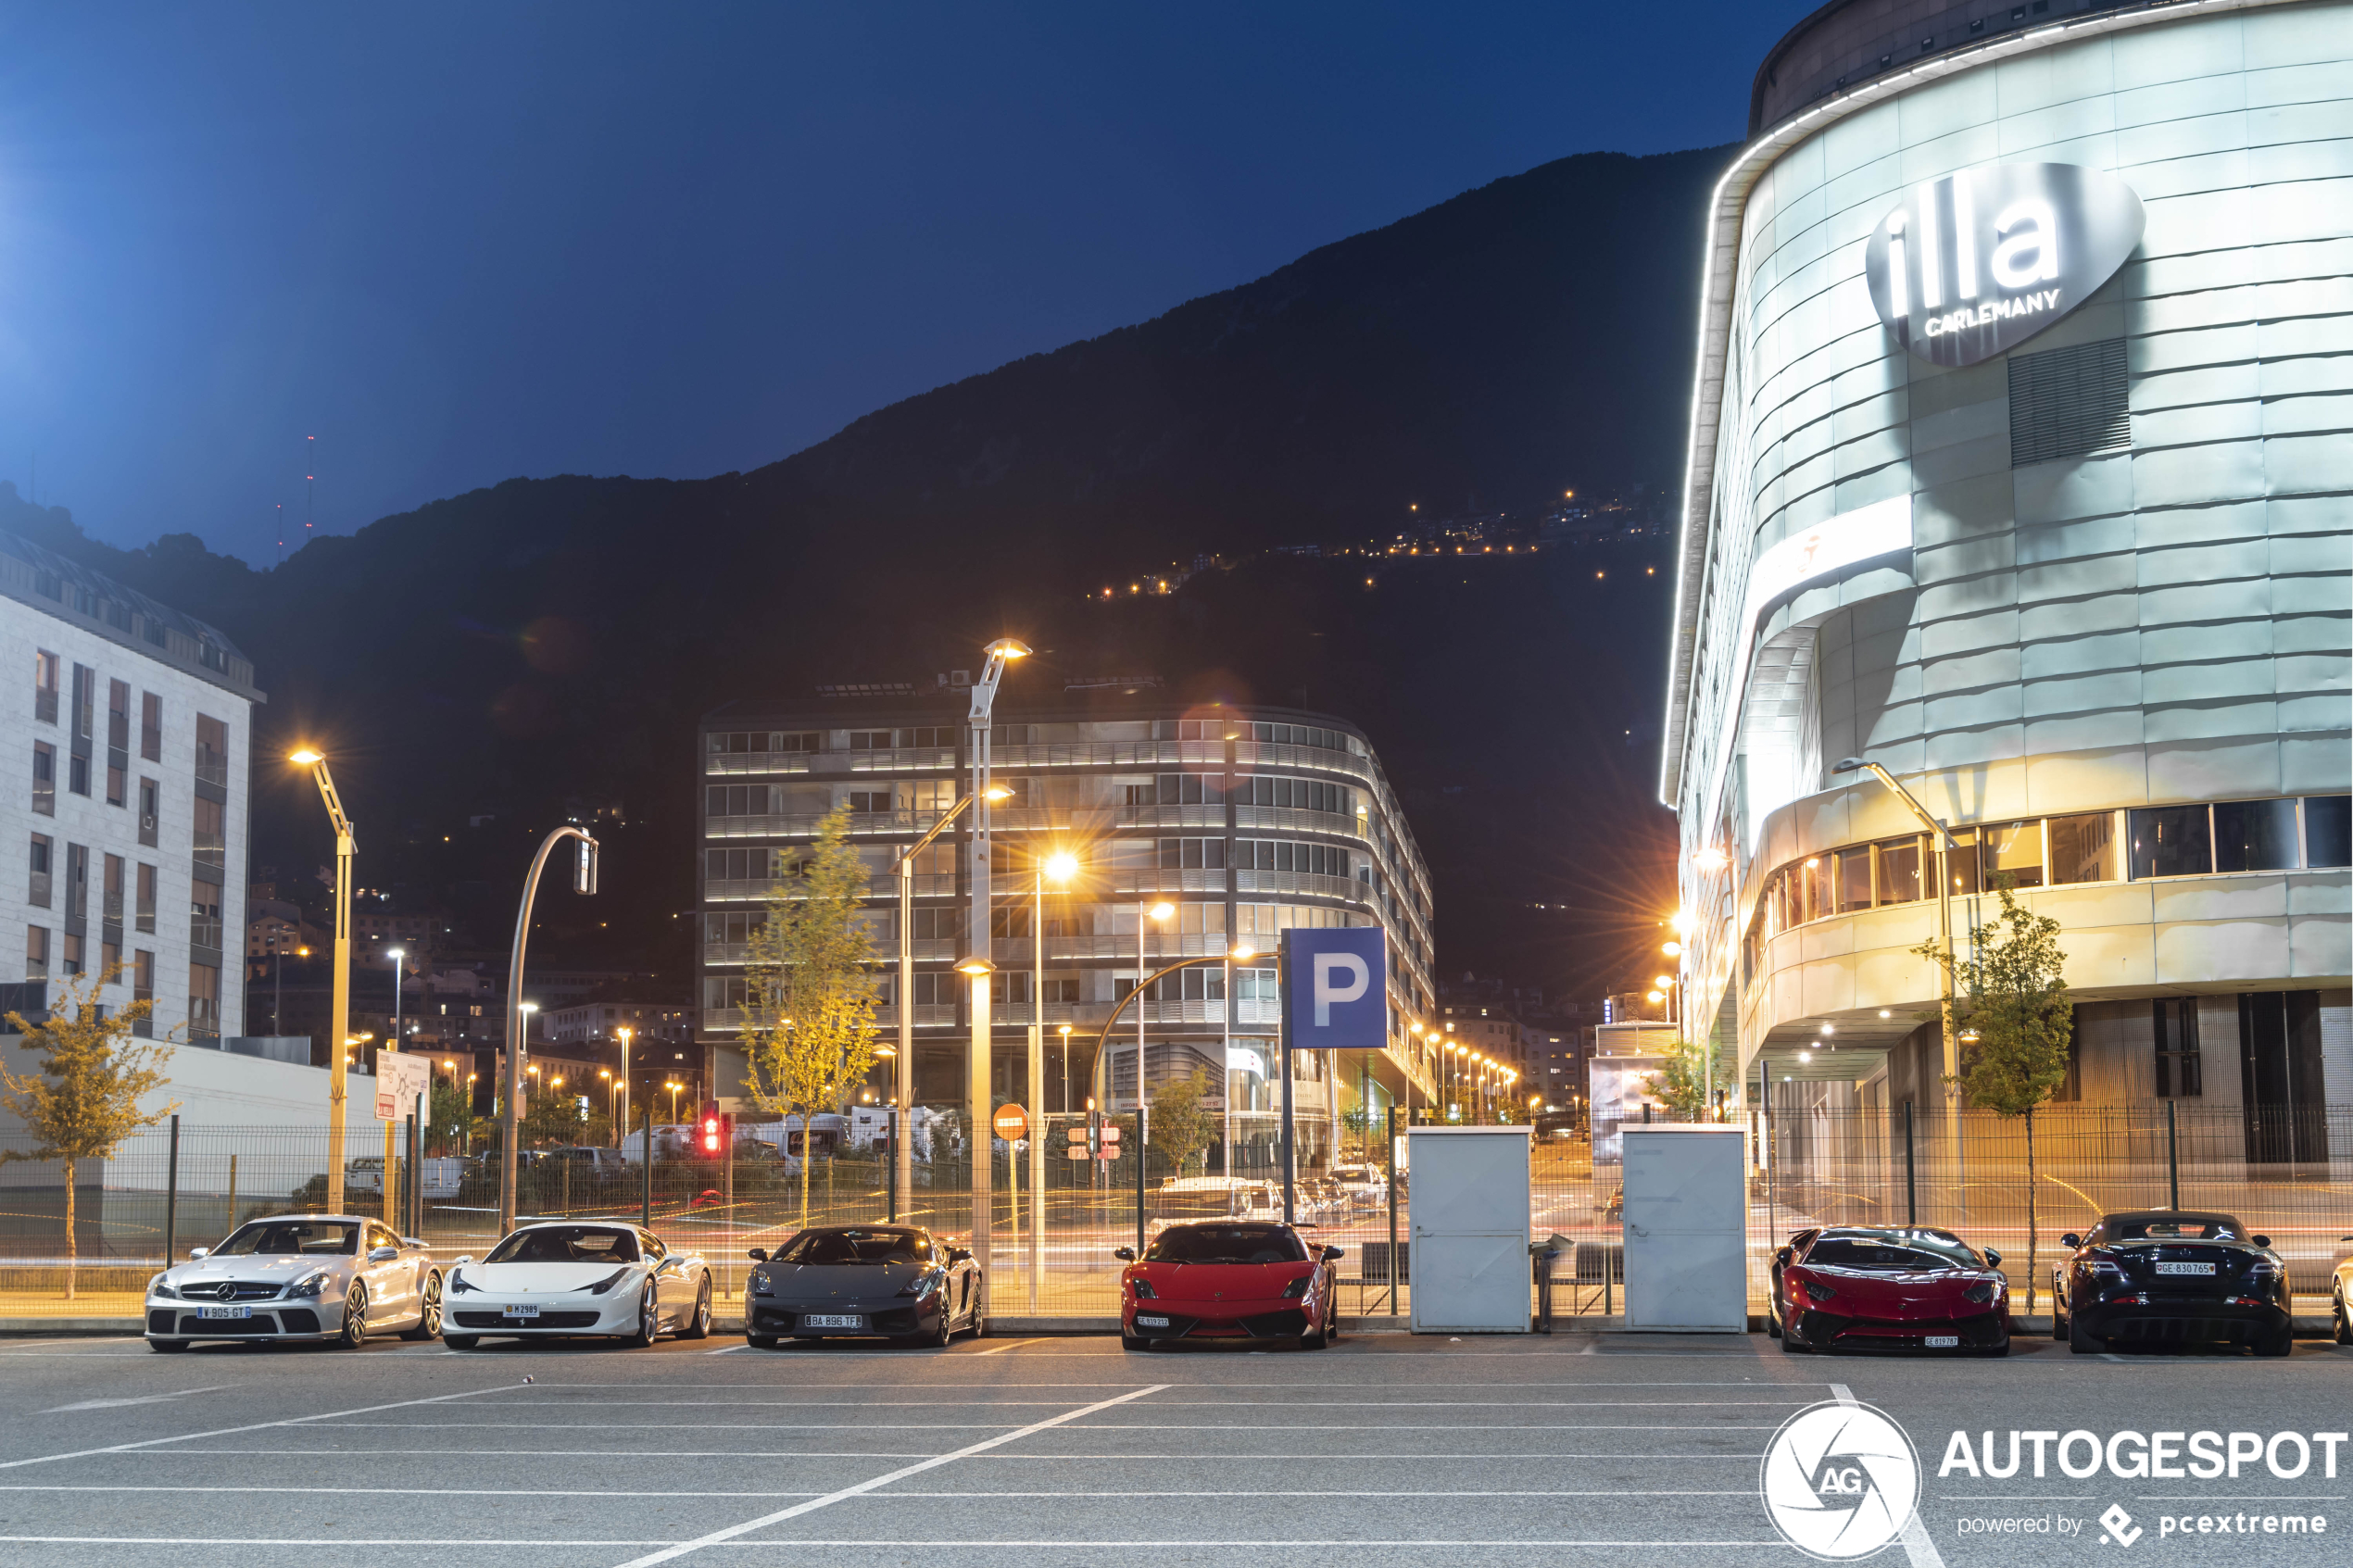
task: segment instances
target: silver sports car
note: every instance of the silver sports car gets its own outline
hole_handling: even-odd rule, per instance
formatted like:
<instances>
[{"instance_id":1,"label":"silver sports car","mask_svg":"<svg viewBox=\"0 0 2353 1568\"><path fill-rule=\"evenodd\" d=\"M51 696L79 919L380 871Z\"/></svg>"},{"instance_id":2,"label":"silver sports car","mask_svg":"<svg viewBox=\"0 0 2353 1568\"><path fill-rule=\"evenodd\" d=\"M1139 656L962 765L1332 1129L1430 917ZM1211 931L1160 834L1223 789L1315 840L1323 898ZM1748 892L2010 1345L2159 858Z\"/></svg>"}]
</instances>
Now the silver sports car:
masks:
<instances>
[{"instance_id":1,"label":"silver sports car","mask_svg":"<svg viewBox=\"0 0 2353 1568\"><path fill-rule=\"evenodd\" d=\"M345 1348L358 1347L370 1334L397 1331L408 1340L431 1340L441 1329L443 1276L421 1241L402 1238L378 1221L351 1216L294 1215L250 1221L214 1248L193 1248L190 1261L168 1269L152 1279L146 1291L145 1338L156 1351L180 1351L197 1339L332 1341Z\"/></svg>"}]
</instances>

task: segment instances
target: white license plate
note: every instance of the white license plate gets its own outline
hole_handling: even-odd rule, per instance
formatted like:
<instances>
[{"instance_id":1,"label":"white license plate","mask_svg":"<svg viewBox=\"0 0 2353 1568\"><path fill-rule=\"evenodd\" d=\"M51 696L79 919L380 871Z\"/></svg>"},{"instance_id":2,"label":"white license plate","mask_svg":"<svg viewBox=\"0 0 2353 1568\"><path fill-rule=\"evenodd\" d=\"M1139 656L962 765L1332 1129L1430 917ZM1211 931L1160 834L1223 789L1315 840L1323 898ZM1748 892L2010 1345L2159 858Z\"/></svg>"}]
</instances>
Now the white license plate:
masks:
<instances>
[{"instance_id":1,"label":"white license plate","mask_svg":"<svg viewBox=\"0 0 2353 1568\"><path fill-rule=\"evenodd\" d=\"M252 1308L241 1306L217 1306L200 1308L199 1316L206 1320L244 1320L252 1318Z\"/></svg>"},{"instance_id":2,"label":"white license plate","mask_svg":"<svg viewBox=\"0 0 2353 1568\"><path fill-rule=\"evenodd\" d=\"M1927 1336L1924 1340L1925 1347L1932 1348L1958 1348L1960 1341L1958 1336Z\"/></svg>"},{"instance_id":3,"label":"white license plate","mask_svg":"<svg viewBox=\"0 0 2353 1568\"><path fill-rule=\"evenodd\" d=\"M508 1304L502 1308L502 1315L510 1318L535 1318L540 1314L540 1306L535 1302L524 1304Z\"/></svg>"},{"instance_id":4,"label":"white license plate","mask_svg":"<svg viewBox=\"0 0 2353 1568\"><path fill-rule=\"evenodd\" d=\"M2155 1266L2157 1273L2162 1275L2192 1275L2213 1276L2216 1272L2216 1265L2211 1262L2171 1261L2158 1261Z\"/></svg>"},{"instance_id":5,"label":"white license plate","mask_svg":"<svg viewBox=\"0 0 2353 1568\"><path fill-rule=\"evenodd\" d=\"M1164 1316L1150 1316L1139 1314L1134 1320L1139 1327L1164 1328L1170 1326L1170 1320Z\"/></svg>"},{"instance_id":6,"label":"white license plate","mask_svg":"<svg viewBox=\"0 0 2353 1568\"><path fill-rule=\"evenodd\" d=\"M859 1314L808 1314L804 1320L805 1327L859 1330L863 1324L863 1319Z\"/></svg>"}]
</instances>

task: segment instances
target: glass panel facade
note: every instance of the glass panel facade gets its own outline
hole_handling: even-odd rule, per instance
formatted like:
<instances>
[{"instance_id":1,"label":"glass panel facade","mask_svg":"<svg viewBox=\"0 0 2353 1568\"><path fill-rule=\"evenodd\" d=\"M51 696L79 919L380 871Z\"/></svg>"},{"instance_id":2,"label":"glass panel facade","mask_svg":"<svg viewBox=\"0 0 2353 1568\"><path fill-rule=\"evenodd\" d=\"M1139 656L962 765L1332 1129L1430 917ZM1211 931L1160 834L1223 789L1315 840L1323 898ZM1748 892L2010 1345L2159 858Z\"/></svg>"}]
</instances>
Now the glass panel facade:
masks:
<instances>
[{"instance_id":1,"label":"glass panel facade","mask_svg":"<svg viewBox=\"0 0 2353 1568\"><path fill-rule=\"evenodd\" d=\"M2129 812L2131 874L2137 878L2211 873L2214 868L2208 807L2200 805L2138 809Z\"/></svg>"},{"instance_id":2,"label":"glass panel facade","mask_svg":"<svg viewBox=\"0 0 2353 1568\"><path fill-rule=\"evenodd\" d=\"M1981 872L1986 889L1998 885L1996 878L2007 875L2015 888L2039 887L2044 884L2041 822L2036 821L1984 828L1981 834Z\"/></svg>"},{"instance_id":3,"label":"glass panel facade","mask_svg":"<svg viewBox=\"0 0 2353 1568\"><path fill-rule=\"evenodd\" d=\"M2052 880L2056 885L2116 880L2120 875L2113 812L2097 813L2049 819L2048 827Z\"/></svg>"},{"instance_id":4,"label":"glass panel facade","mask_svg":"<svg viewBox=\"0 0 2353 1568\"><path fill-rule=\"evenodd\" d=\"M2298 858L2296 801L2291 798L2217 803L2213 809L2213 837L2217 871L2221 872L2291 870L2297 867Z\"/></svg>"},{"instance_id":5,"label":"glass panel facade","mask_svg":"<svg viewBox=\"0 0 2353 1568\"><path fill-rule=\"evenodd\" d=\"M1924 896L1921 840L1916 837L1883 842L1878 846L1879 901L1882 904L1895 904L1918 901Z\"/></svg>"},{"instance_id":6,"label":"glass panel facade","mask_svg":"<svg viewBox=\"0 0 2353 1568\"><path fill-rule=\"evenodd\" d=\"M2353 864L2353 796L2338 795L2307 797L2304 802L2305 865L2309 868L2339 868Z\"/></svg>"}]
</instances>

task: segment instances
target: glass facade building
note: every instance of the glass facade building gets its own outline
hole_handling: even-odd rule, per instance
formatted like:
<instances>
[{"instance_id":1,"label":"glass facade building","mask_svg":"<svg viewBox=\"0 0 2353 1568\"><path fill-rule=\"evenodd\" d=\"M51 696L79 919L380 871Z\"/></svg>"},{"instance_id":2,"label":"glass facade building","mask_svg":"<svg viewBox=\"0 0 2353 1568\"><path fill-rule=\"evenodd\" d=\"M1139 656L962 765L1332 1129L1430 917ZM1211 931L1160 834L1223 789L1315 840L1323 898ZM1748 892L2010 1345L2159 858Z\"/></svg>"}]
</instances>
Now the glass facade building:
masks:
<instances>
[{"instance_id":1,"label":"glass facade building","mask_svg":"<svg viewBox=\"0 0 2353 1568\"><path fill-rule=\"evenodd\" d=\"M2178 3L2125 7L2055 0L2034 5L1825 5L1772 51L1755 82L1750 139L1713 198L1659 793L1679 812L1690 1011L1754 1099L1762 1075L1815 1081L1814 1103L1865 1109L1946 1100L1936 970L1910 949L1935 937L1947 894L1955 929L1994 916L1997 878L2059 925L2078 1026L2067 1098L2112 1102L2353 1104L2353 935L2348 933L2349 649L2353 583L2353 5ZM1949 856L1905 803L1849 759L1880 763L1957 838Z\"/></svg>"},{"instance_id":2,"label":"glass facade building","mask_svg":"<svg viewBox=\"0 0 2353 1568\"><path fill-rule=\"evenodd\" d=\"M1158 982L1141 1002L1146 1089L1202 1072L1212 1107L1263 1112L1277 1105L1276 947L1286 927L1382 925L1390 949L1389 1046L1345 1064L1300 1055L1295 1097L1309 1148L1325 1147L1334 1121L1357 1105L1428 1104L1437 1065L1410 1024L1431 1014L1431 904L1428 874L1371 745L1356 728L1332 716L1267 709L1165 707L1145 696L1076 694L1051 710L1000 698L990 740L992 784L1009 793L990 809L993 1081L999 1099L1026 1099L1028 1028L1044 1028L1048 1111L1086 1109L1099 1031L1139 978L1178 960L1253 949L1249 960L1187 968ZM970 812L918 858L912 883L913 994L898 997L899 857L970 788L966 691L947 688L887 704L724 707L703 720L697 765L702 798L698 912L701 1033L723 1094L741 1082L746 962L773 886L805 857L824 814L842 807L871 875L868 922L884 988L881 1025L894 1035L901 1005L912 1008L915 1102L957 1107L966 1098L970 986L953 965L970 951ZM1109 1039L1104 1066L1109 1109L1132 1109L1137 1094L1137 1005L1130 1005ZM1076 860L1076 874L1038 890L1039 862L1061 852Z\"/></svg>"}]
</instances>

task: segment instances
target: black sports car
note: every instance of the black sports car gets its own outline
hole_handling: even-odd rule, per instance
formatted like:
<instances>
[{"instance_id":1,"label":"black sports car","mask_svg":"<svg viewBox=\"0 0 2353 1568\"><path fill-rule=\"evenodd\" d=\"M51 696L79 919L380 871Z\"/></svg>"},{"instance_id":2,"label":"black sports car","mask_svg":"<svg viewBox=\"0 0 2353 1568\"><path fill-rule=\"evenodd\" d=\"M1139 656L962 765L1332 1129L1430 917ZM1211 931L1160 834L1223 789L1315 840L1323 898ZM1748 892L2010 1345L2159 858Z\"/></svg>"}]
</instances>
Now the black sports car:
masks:
<instances>
[{"instance_id":1,"label":"black sports car","mask_svg":"<svg viewBox=\"0 0 2353 1568\"><path fill-rule=\"evenodd\" d=\"M2223 1344L2249 1346L2259 1356L2285 1356L2292 1345L2291 1291L2286 1267L2265 1236L2251 1235L2235 1216L2159 1210L2108 1214L2086 1237L2067 1234L2061 1240L2075 1252L2054 1271L2054 1335L2080 1354L2099 1351L2118 1344Z\"/></svg>"},{"instance_id":2,"label":"black sports car","mask_svg":"<svg viewBox=\"0 0 2353 1568\"><path fill-rule=\"evenodd\" d=\"M905 1226L837 1225L804 1229L772 1258L764 1249L750 1249L756 1264L748 1285L747 1342L754 1348L771 1348L783 1337L809 1340L839 1336L887 1336L903 1344L945 1346L955 1333L969 1329L978 1337L986 1333L985 1282L968 1249L936 1242L926 1230Z\"/></svg>"}]
</instances>

